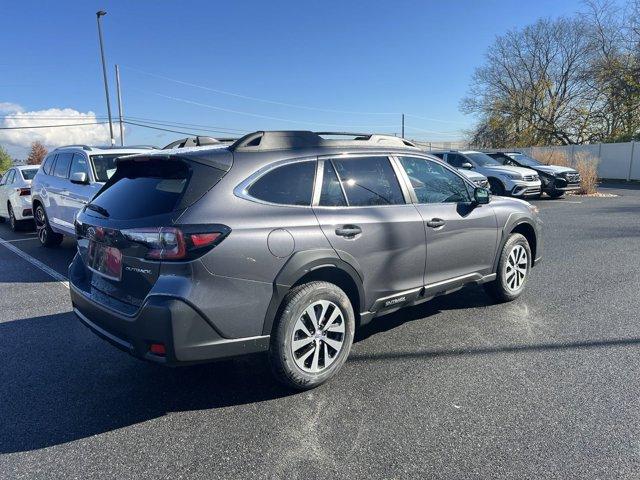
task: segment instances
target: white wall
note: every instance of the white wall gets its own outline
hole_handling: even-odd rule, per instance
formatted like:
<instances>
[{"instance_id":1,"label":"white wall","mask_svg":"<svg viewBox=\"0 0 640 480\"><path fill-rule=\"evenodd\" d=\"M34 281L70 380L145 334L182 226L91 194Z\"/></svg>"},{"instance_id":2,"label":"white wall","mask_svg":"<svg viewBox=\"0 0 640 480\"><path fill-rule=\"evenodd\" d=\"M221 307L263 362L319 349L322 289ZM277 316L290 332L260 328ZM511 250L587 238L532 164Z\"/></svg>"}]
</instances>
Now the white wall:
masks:
<instances>
[{"instance_id":1,"label":"white wall","mask_svg":"<svg viewBox=\"0 0 640 480\"><path fill-rule=\"evenodd\" d=\"M575 160L577 152L585 152L599 160L598 167L598 174L599 178L630 180L640 180L640 142L628 142L624 143L617 143L561 146L539 147L533 147L538 151L564 151L572 162ZM518 148L517 150L530 155L532 148Z\"/></svg>"}]
</instances>

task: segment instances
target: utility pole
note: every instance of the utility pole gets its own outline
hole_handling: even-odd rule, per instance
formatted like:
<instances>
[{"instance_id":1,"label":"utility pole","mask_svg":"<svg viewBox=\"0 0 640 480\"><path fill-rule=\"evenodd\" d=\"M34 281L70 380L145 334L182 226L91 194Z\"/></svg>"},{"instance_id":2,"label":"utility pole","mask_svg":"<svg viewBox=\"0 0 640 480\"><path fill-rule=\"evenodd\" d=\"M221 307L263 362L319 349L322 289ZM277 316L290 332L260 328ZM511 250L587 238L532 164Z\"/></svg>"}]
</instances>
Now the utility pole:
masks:
<instances>
[{"instance_id":1,"label":"utility pole","mask_svg":"<svg viewBox=\"0 0 640 480\"><path fill-rule=\"evenodd\" d=\"M116 63L115 67L116 75L117 94L119 115L120 136L121 142L121 146L124 146L124 141L123 118L123 114L121 94L121 90L120 75L119 67Z\"/></svg>"},{"instance_id":2,"label":"utility pole","mask_svg":"<svg viewBox=\"0 0 640 480\"><path fill-rule=\"evenodd\" d=\"M405 137L405 116L403 112L402 117L402 133L401 135L404 140Z\"/></svg>"},{"instance_id":3,"label":"utility pole","mask_svg":"<svg viewBox=\"0 0 640 480\"><path fill-rule=\"evenodd\" d=\"M103 10L96 12L101 56L103 75L107 107L107 111L109 120L110 137L111 141L111 146L115 146L115 141L113 131L110 103L106 67L103 44L103 40L101 26L100 18L108 13Z\"/></svg>"}]
</instances>

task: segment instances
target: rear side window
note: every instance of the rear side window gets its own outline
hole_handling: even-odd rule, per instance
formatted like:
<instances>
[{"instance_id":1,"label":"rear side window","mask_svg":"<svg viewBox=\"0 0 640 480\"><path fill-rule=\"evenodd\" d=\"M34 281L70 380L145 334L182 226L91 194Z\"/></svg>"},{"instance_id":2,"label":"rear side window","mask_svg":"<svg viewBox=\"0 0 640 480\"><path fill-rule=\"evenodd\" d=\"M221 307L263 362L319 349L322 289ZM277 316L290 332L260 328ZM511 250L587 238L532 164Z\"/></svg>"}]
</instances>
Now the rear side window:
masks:
<instances>
[{"instance_id":1,"label":"rear side window","mask_svg":"<svg viewBox=\"0 0 640 480\"><path fill-rule=\"evenodd\" d=\"M71 153L61 153L57 155L57 159L54 170L54 176L62 178L67 178L71 161L73 154Z\"/></svg>"},{"instance_id":2,"label":"rear side window","mask_svg":"<svg viewBox=\"0 0 640 480\"><path fill-rule=\"evenodd\" d=\"M331 161L328 160L324 162L324 169L321 194L319 204L322 206L345 206L347 205L340 182Z\"/></svg>"},{"instance_id":3,"label":"rear side window","mask_svg":"<svg viewBox=\"0 0 640 480\"><path fill-rule=\"evenodd\" d=\"M337 159L333 160L339 179L346 194L349 206L370 206L404 204L405 202L399 183L387 157L357 157L348 159Z\"/></svg>"},{"instance_id":4,"label":"rear side window","mask_svg":"<svg viewBox=\"0 0 640 480\"><path fill-rule=\"evenodd\" d=\"M248 194L252 197L266 202L284 205L292 205L309 206L311 202L314 182L316 161L305 161L285 165L275 168L264 175L254 182L248 189Z\"/></svg>"}]
</instances>

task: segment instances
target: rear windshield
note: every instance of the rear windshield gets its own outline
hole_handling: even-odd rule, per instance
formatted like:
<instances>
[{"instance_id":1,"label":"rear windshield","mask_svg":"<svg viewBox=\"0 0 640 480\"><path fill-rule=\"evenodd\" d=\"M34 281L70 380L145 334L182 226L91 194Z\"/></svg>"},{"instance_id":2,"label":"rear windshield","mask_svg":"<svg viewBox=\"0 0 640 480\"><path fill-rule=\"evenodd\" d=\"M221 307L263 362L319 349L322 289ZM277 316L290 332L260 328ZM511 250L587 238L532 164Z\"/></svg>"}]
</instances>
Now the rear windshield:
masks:
<instances>
[{"instance_id":1,"label":"rear windshield","mask_svg":"<svg viewBox=\"0 0 640 480\"><path fill-rule=\"evenodd\" d=\"M115 160L123 154L105 154L103 155L91 155L91 162L93 166L95 177L97 182L106 182L116 172L116 164Z\"/></svg>"},{"instance_id":2,"label":"rear windshield","mask_svg":"<svg viewBox=\"0 0 640 480\"><path fill-rule=\"evenodd\" d=\"M199 198L222 178L226 172L218 169L195 162L182 161L174 159L150 159L142 161L131 161L119 162L114 173L88 207L91 211L110 218L126 220L165 214L184 209Z\"/></svg>"},{"instance_id":3,"label":"rear windshield","mask_svg":"<svg viewBox=\"0 0 640 480\"><path fill-rule=\"evenodd\" d=\"M39 169L35 168L33 169L24 169L20 170L21 173L24 180L29 181L27 180L32 180L35 176L38 170Z\"/></svg>"}]
</instances>

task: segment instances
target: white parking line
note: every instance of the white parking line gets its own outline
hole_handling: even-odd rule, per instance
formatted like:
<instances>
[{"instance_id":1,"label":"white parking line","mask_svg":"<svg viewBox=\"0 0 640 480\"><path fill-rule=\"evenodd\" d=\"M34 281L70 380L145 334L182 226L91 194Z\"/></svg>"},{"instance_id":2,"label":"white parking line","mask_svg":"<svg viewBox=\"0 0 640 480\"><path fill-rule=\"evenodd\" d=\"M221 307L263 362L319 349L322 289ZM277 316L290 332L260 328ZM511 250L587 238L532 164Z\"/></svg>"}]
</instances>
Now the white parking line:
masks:
<instances>
[{"instance_id":1,"label":"white parking line","mask_svg":"<svg viewBox=\"0 0 640 480\"><path fill-rule=\"evenodd\" d=\"M24 252L13 245L9 241L5 240L0 237L0 244L17 255L30 263L52 277L68 289L69 289L69 283L67 278L51 268L40 261Z\"/></svg>"},{"instance_id":2,"label":"white parking line","mask_svg":"<svg viewBox=\"0 0 640 480\"><path fill-rule=\"evenodd\" d=\"M34 236L35 237L29 238L24 238L8 240L3 240L4 242L9 243L14 243L18 242L27 241L38 240L38 238Z\"/></svg>"}]
</instances>

